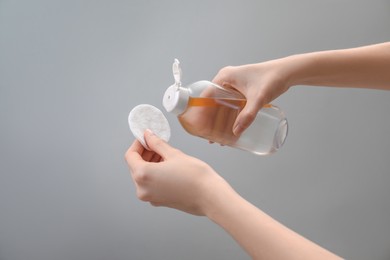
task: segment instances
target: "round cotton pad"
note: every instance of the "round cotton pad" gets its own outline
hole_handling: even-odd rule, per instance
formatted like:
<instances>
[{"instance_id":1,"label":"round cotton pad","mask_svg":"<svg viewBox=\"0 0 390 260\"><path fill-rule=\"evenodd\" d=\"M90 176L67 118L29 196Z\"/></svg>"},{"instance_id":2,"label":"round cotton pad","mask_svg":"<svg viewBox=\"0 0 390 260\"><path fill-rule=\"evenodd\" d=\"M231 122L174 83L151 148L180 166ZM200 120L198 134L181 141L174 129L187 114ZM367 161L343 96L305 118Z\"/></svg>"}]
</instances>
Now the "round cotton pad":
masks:
<instances>
[{"instance_id":1,"label":"round cotton pad","mask_svg":"<svg viewBox=\"0 0 390 260\"><path fill-rule=\"evenodd\" d=\"M136 139L138 139L145 148L149 150L149 148L146 143L144 139L144 134L145 130L149 129L155 134L162 139L169 142L170 134L170 127L168 121L161 111L157 108L151 105L146 104L142 104L133 108L129 114L128 119L129 127Z\"/></svg>"}]
</instances>

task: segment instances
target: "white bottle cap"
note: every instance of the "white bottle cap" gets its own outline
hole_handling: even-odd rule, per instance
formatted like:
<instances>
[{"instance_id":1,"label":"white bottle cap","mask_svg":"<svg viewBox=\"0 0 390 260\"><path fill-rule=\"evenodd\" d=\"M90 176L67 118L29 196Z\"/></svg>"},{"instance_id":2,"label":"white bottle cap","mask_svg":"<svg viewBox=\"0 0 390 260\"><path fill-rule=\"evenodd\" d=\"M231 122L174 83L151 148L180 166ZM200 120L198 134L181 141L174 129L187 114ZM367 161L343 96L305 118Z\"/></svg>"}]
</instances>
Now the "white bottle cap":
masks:
<instances>
[{"instance_id":1,"label":"white bottle cap","mask_svg":"<svg viewBox=\"0 0 390 260\"><path fill-rule=\"evenodd\" d=\"M163 98L163 105L167 112L170 112L176 115L178 115L182 113L186 110L189 98L189 93L188 89L182 87L178 87L176 84L169 87L168 88L165 92Z\"/></svg>"},{"instance_id":2,"label":"white bottle cap","mask_svg":"<svg viewBox=\"0 0 390 260\"><path fill-rule=\"evenodd\" d=\"M175 83L166 90L163 99L163 105L166 110L176 115L178 115L182 113L186 110L189 98L189 89L181 87L181 82L182 72L180 67L180 63L178 59L175 59L172 68L173 75Z\"/></svg>"}]
</instances>

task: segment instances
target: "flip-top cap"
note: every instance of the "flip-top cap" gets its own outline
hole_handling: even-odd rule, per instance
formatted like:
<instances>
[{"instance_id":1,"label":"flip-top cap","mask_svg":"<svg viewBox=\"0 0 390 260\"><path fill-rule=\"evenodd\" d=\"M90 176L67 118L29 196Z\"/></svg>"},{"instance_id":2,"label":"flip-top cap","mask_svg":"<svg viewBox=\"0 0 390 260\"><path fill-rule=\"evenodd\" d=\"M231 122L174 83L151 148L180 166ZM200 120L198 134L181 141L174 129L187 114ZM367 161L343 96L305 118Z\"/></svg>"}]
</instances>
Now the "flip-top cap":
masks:
<instances>
[{"instance_id":1,"label":"flip-top cap","mask_svg":"<svg viewBox=\"0 0 390 260\"><path fill-rule=\"evenodd\" d=\"M165 91L163 99L163 105L167 112L170 112L176 115L178 115L182 113L186 110L188 102L189 96L188 90L186 88L180 87L175 86L177 85L172 85Z\"/></svg>"}]
</instances>

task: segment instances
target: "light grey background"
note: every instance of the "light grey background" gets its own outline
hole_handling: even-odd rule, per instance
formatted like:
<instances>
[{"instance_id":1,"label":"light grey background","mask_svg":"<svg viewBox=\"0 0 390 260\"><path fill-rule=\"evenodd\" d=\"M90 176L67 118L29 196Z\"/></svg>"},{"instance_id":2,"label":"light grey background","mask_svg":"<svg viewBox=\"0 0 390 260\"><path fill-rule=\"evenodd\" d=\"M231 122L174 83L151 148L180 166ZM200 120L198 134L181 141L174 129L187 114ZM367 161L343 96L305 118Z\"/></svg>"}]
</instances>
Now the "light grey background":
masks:
<instances>
[{"instance_id":1,"label":"light grey background","mask_svg":"<svg viewBox=\"0 0 390 260\"><path fill-rule=\"evenodd\" d=\"M304 52L353 47L390 40L390 1L384 0L230 1L60 1L46 0L32 1L0 0L0 260L144 259L249 259L246 255L225 232L205 218L191 216L171 209L153 207L138 200L123 155L133 140L127 125L128 112L139 103L149 103L162 109L161 101L164 90L173 82L171 67L174 58L181 59L184 83L211 78L224 66L258 62ZM294 230L348 259L390 259L390 92L378 91L297 86L273 102L286 111L291 127L285 147L273 156L262 157L225 147L210 145L206 141L186 134L172 115L167 115L172 127L172 145L211 164L245 198Z\"/></svg>"}]
</instances>

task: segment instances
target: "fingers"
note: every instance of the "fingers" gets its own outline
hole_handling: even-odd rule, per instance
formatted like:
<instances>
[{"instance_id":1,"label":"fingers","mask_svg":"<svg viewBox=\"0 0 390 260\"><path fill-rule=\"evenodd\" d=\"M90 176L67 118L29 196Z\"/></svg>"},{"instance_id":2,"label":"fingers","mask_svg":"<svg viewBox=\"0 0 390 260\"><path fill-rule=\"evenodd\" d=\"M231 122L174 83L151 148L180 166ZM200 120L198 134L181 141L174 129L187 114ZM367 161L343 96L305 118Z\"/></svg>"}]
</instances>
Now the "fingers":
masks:
<instances>
[{"instance_id":1,"label":"fingers","mask_svg":"<svg viewBox=\"0 0 390 260\"><path fill-rule=\"evenodd\" d=\"M149 148L160 156L159 158L157 157L153 159L155 160L160 159L165 159L171 155L176 149L173 148L167 143L154 134L151 130L146 130L144 134L145 140Z\"/></svg>"},{"instance_id":2,"label":"fingers","mask_svg":"<svg viewBox=\"0 0 390 260\"><path fill-rule=\"evenodd\" d=\"M142 157L143 153L145 152L145 148L142 145L138 140L135 140L131 146L130 146L125 155L125 160L126 160L129 167L132 172L134 171L134 169L139 163L144 162L144 159Z\"/></svg>"},{"instance_id":3,"label":"fingers","mask_svg":"<svg viewBox=\"0 0 390 260\"><path fill-rule=\"evenodd\" d=\"M258 100L252 99L248 99L246 104L242 111L239 113L233 126L233 131L234 135L239 136L248 128L255 119L259 110L260 110L262 106L262 102Z\"/></svg>"},{"instance_id":4,"label":"fingers","mask_svg":"<svg viewBox=\"0 0 390 260\"><path fill-rule=\"evenodd\" d=\"M140 165L151 162L156 163L161 161L168 157L176 150L170 146L164 141L158 137L149 130L146 130L144 136L145 136L145 140L148 146L152 150L146 150L140 142L136 139L127 151L125 155L125 159L127 162L131 171L132 172L136 171L136 167L143 167Z\"/></svg>"},{"instance_id":5,"label":"fingers","mask_svg":"<svg viewBox=\"0 0 390 260\"><path fill-rule=\"evenodd\" d=\"M162 158L159 154L155 153L154 154L150 160L150 162L152 162L156 163L162 161Z\"/></svg>"},{"instance_id":6,"label":"fingers","mask_svg":"<svg viewBox=\"0 0 390 260\"><path fill-rule=\"evenodd\" d=\"M212 81L214 83L220 86L229 85L235 85L235 78L233 74L233 66L228 66L223 68L217 73L217 74Z\"/></svg>"},{"instance_id":7,"label":"fingers","mask_svg":"<svg viewBox=\"0 0 390 260\"><path fill-rule=\"evenodd\" d=\"M215 77L214 76L213 82L221 86L225 86L227 85L236 89L240 91L246 96L247 100L246 104L242 111L240 112L233 125L233 132L235 136L240 136L244 130L246 130L249 126L254 120L261 105L258 100L253 98L256 88L249 88L246 81L241 82L237 76L237 71L239 67L228 66L221 69Z\"/></svg>"}]
</instances>

